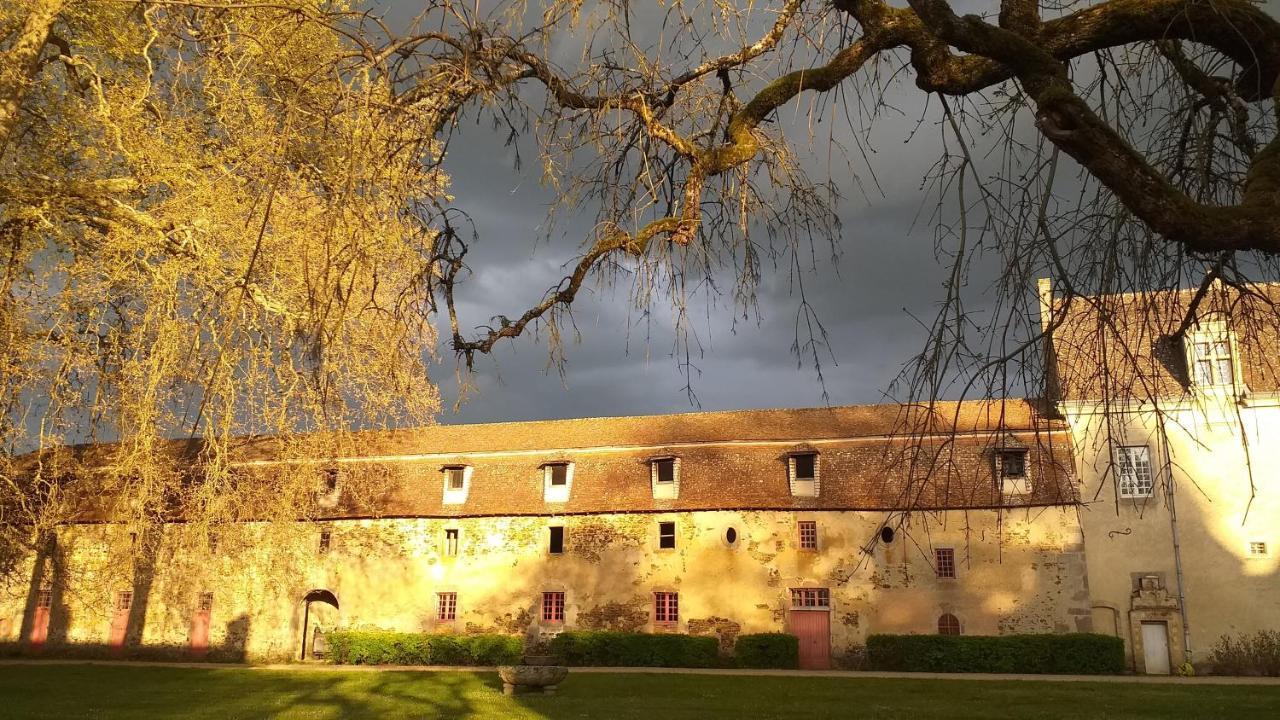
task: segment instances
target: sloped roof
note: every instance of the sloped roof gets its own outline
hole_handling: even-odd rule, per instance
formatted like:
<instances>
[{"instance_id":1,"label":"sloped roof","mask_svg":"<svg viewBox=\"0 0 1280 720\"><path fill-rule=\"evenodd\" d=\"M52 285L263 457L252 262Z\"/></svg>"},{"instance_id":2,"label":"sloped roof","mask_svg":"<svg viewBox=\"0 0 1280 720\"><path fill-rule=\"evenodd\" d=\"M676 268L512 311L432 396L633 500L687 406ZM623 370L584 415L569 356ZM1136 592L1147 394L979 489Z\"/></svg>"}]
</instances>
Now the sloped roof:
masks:
<instances>
[{"instance_id":1,"label":"sloped roof","mask_svg":"<svg viewBox=\"0 0 1280 720\"><path fill-rule=\"evenodd\" d=\"M1277 357L1280 339L1280 284L1248 285L1247 292L1221 283L1214 283L1201 295L1198 288L1053 299L1049 317L1055 325L1051 335L1051 380L1059 397L1066 400L1106 400L1118 402L1187 395L1191 386L1184 345L1186 330L1194 332L1194 320L1224 318L1235 336L1243 385L1253 392L1273 392L1280 388L1280 368ZM1190 314L1193 324L1185 323Z\"/></svg>"},{"instance_id":2,"label":"sloped roof","mask_svg":"<svg viewBox=\"0 0 1280 720\"><path fill-rule=\"evenodd\" d=\"M236 450L242 475L260 492L281 478L315 477L336 464L341 473L339 499L331 507L310 508L308 515L335 518L404 516L427 517L534 515L711 510L880 510L986 508L1009 505L995 480L993 456L996 448L1015 447L1027 450L1030 490L1011 504L1046 505L1075 503L1069 435L1060 421L1045 418L1033 401L1012 400L939 403L931 407L890 405L778 410L760 410L466 425L445 425L405 431L357 434L338 455L292 459L274 454L271 439L249 439ZM792 496L786 458L798 451L819 452L820 494L815 498ZM656 456L680 457L679 495L674 500L654 499L648 462ZM542 465L557 461L575 463L568 502L545 501ZM457 464L471 466L469 493L464 504L444 504L442 467ZM90 501L80 519L106 519L106 511Z\"/></svg>"},{"instance_id":3,"label":"sloped roof","mask_svg":"<svg viewBox=\"0 0 1280 720\"><path fill-rule=\"evenodd\" d=\"M421 428L354 434L337 453L339 457L365 457L534 451L552 449L617 448L746 441L776 441L981 432L997 429L1029 430L1049 428L1052 422L1044 417L1037 402L1020 399L905 405L891 404L789 409L767 409L474 424L438 425ZM276 444L269 438L247 440L236 452L240 460L270 460L277 457Z\"/></svg>"}]
</instances>

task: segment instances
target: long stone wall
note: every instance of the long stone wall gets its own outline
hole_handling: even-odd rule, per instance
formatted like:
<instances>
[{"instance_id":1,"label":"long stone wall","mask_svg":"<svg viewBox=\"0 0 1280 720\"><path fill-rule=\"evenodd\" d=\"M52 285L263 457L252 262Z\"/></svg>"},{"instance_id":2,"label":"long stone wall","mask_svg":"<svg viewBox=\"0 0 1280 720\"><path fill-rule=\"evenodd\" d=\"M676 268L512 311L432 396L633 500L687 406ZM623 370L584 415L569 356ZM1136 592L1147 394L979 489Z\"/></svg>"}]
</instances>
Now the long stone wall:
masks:
<instances>
[{"instance_id":1,"label":"long stone wall","mask_svg":"<svg viewBox=\"0 0 1280 720\"><path fill-rule=\"evenodd\" d=\"M187 646L202 594L211 592L210 647L255 660L297 657L304 632L304 596L312 589L327 589L339 600L339 609L312 602L308 626L450 633L495 632L536 636L566 629L668 630L719 635L726 648L739 633L788 630L792 588L828 588L832 654L838 658L873 633L936 633L942 613L954 614L965 634L1089 631L1090 607L1080 527L1073 506L917 513L905 524L881 512L795 511L716 511L484 518L340 520L323 523L243 525L221 532L212 547L203 531L178 524L140 535L119 524L64 527L56 547L32 560L29 582L0 590L0 642L30 639L42 588L49 611L47 646L107 644L114 624L125 623L125 644ZM679 622L674 628L654 626L654 592L679 592ZM542 592L565 592L565 623L541 623ZM933 549L953 548L957 578L936 577ZM438 593L457 593L456 620L438 620ZM798 522L816 522L818 549L801 549ZM676 549L660 549L659 522L676 522ZM548 553L549 526L565 527L564 553ZM876 542L886 518L899 527L892 543ZM458 530L457 556L447 555L446 530ZM120 592L132 592L130 609L118 610ZM329 532L328 551L320 551L322 532Z\"/></svg>"}]
</instances>

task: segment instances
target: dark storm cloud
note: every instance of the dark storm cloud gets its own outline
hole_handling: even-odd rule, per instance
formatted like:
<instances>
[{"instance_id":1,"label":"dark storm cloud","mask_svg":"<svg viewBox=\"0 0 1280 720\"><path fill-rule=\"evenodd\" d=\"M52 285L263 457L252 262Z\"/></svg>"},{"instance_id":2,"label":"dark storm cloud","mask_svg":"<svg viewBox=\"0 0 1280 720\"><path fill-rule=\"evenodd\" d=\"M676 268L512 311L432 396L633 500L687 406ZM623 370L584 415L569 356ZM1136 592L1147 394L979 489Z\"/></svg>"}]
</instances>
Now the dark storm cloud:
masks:
<instances>
[{"instance_id":1,"label":"dark storm cloud","mask_svg":"<svg viewBox=\"0 0 1280 720\"><path fill-rule=\"evenodd\" d=\"M924 112L924 96L910 84L891 89L888 99L902 114L890 113L861 139L838 114L823 110L824 125L810 138L809 106L787 107L778 119L798 148L812 178L834 177L846 196L837 210L843 227L835 264L826 245L817 243L816 263L802 274L805 296L827 330L830 349L820 351L824 384L820 384L811 358L793 353L800 296L786 266L767 272L758 289L759 303L746 320L727 298L700 298L689 308L696 339L688 378L682 368L670 304L658 301L644 315L629 303L629 282L623 277L616 287L581 293L572 312L579 339L568 337L564 375L548 366L547 337L529 335L501 345L491 358L479 359L467 398L454 412L452 404L459 394L452 355L442 340L435 374L448 404L442 422L492 421L762 407L819 405L826 401L835 404L879 402L904 363L922 348L926 333L913 317L932 318L944 272L933 253L933 227L928 221L934 200L921 191L921 179L943 150L936 111ZM467 118L453 134L446 163L457 205L472 216L479 236L467 258L474 273L460 294L463 327L483 325L494 315L518 316L560 279L591 233L590 208L560 223L548 242L543 229L552 192L539 184L540 171L532 145L521 145L523 167L515 170L515 149L503 146L503 135ZM851 149L869 142L874 149L865 162L855 148L852 163L828 163L829 137ZM722 287L732 286L729 272L717 279Z\"/></svg>"}]
</instances>

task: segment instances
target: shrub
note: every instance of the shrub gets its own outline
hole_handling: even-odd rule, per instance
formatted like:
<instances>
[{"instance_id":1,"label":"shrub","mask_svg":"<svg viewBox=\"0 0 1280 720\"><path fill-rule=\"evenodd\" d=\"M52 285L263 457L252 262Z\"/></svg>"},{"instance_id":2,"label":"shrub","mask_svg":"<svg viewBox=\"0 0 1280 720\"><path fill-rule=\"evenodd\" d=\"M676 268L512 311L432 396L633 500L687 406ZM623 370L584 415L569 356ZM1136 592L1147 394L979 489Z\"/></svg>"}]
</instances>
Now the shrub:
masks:
<instances>
[{"instance_id":1,"label":"shrub","mask_svg":"<svg viewBox=\"0 0 1280 720\"><path fill-rule=\"evenodd\" d=\"M776 633L761 633L738 636L734 651L734 658L738 666L750 668L798 668L799 640L795 635Z\"/></svg>"},{"instance_id":2,"label":"shrub","mask_svg":"<svg viewBox=\"0 0 1280 720\"><path fill-rule=\"evenodd\" d=\"M1078 633L994 636L903 635L871 635L867 643L868 668L875 670L919 672L968 672L1058 674L1121 674L1125 668L1123 641L1119 638L1095 634Z\"/></svg>"},{"instance_id":3,"label":"shrub","mask_svg":"<svg viewBox=\"0 0 1280 720\"><path fill-rule=\"evenodd\" d=\"M1247 675L1280 676L1280 631L1270 630L1263 630L1251 635L1221 636L1211 653L1214 674L1222 675Z\"/></svg>"},{"instance_id":4,"label":"shrub","mask_svg":"<svg viewBox=\"0 0 1280 720\"><path fill-rule=\"evenodd\" d=\"M671 634L655 634L601 631L562 632L550 642L550 649L565 665L576 666L651 667L710 667L716 664L718 657L718 640L712 637Z\"/></svg>"},{"instance_id":5,"label":"shrub","mask_svg":"<svg viewBox=\"0 0 1280 720\"><path fill-rule=\"evenodd\" d=\"M451 635L373 631L339 631L326 634L329 660L336 664L457 665L491 666L518 663L522 650L521 638L501 635Z\"/></svg>"}]
</instances>

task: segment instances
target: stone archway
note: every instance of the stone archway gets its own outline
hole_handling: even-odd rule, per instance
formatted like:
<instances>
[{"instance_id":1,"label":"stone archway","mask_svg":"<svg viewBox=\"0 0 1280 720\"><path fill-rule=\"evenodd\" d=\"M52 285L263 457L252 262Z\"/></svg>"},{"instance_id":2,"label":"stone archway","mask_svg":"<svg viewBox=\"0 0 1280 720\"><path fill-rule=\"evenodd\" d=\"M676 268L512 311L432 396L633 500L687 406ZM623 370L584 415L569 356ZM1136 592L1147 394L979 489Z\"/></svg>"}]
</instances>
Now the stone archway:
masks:
<instances>
[{"instance_id":1,"label":"stone archway","mask_svg":"<svg viewBox=\"0 0 1280 720\"><path fill-rule=\"evenodd\" d=\"M306 660L308 648L308 639L312 632L310 620L312 604L319 603L330 606L335 610L339 610L339 604L335 594L331 591L326 589L312 589L304 595L303 601L304 605L304 614L302 626L302 633L299 660Z\"/></svg>"}]
</instances>

